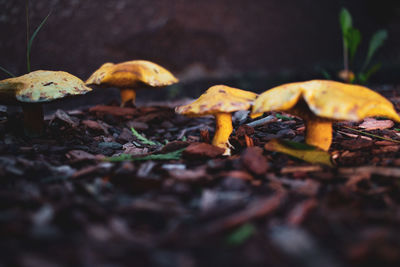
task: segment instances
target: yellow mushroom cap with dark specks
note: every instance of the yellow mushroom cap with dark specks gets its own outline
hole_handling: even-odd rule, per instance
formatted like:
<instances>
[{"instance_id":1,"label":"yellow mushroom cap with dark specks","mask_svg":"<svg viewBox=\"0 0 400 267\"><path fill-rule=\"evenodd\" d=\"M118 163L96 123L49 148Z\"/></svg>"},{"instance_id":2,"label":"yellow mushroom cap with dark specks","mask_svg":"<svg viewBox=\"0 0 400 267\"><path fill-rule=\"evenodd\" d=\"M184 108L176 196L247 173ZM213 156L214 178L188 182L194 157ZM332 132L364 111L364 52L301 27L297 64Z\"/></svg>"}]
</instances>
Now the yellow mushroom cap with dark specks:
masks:
<instances>
[{"instance_id":1,"label":"yellow mushroom cap with dark specks","mask_svg":"<svg viewBox=\"0 0 400 267\"><path fill-rule=\"evenodd\" d=\"M66 72L60 71L50 71L38 70L21 76L0 81L0 102L6 104L14 104L18 102L35 103L44 102L48 102L71 95L81 95L93 90L86 86L82 80L75 76Z\"/></svg>"},{"instance_id":2,"label":"yellow mushroom cap with dark specks","mask_svg":"<svg viewBox=\"0 0 400 267\"><path fill-rule=\"evenodd\" d=\"M137 83L142 83L154 87L161 87L170 85L178 82L178 79L174 75L164 68L159 65L149 61L143 60L134 60L117 64L109 63L104 64L90 76L86 82L87 86L92 84L99 85L104 85L121 88L130 88L135 87Z\"/></svg>"},{"instance_id":3,"label":"yellow mushroom cap with dark specks","mask_svg":"<svg viewBox=\"0 0 400 267\"><path fill-rule=\"evenodd\" d=\"M368 117L382 116L400 122L400 117L396 112L391 102L376 92L362 86L342 83L334 81L324 80L314 80L310 81L285 84L271 89L261 94L254 103L253 109L253 113L266 112L275 110L282 111L288 111L296 105L300 99L304 99L311 111L317 116L329 119L338 120L347 120L358 121Z\"/></svg>"},{"instance_id":4,"label":"yellow mushroom cap with dark specks","mask_svg":"<svg viewBox=\"0 0 400 267\"><path fill-rule=\"evenodd\" d=\"M223 85L216 85L211 87L195 101L190 104L182 106L176 108L176 112L180 114L191 116L213 115L219 113L229 113L241 110L246 110L250 108L257 95L256 93L251 92Z\"/></svg>"}]
</instances>

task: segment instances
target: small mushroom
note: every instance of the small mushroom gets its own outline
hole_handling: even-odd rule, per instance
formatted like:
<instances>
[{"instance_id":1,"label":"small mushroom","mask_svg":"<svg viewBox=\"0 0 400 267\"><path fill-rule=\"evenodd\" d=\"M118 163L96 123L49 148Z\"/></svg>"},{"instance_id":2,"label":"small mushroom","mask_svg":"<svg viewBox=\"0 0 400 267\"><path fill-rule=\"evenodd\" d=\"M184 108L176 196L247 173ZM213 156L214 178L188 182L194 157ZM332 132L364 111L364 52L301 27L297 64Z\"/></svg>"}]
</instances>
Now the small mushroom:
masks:
<instances>
[{"instance_id":1,"label":"small mushroom","mask_svg":"<svg viewBox=\"0 0 400 267\"><path fill-rule=\"evenodd\" d=\"M25 133L29 136L34 137L41 136L43 129L43 109L42 104L48 102L68 96L85 94L93 89L85 86L83 81L71 74L61 71L50 71L38 70L21 76L0 81L0 104L10 105L21 104L22 106L24 117L24 125Z\"/></svg>"},{"instance_id":2,"label":"small mushroom","mask_svg":"<svg viewBox=\"0 0 400 267\"><path fill-rule=\"evenodd\" d=\"M232 121L232 113L241 110L248 110L258 94L247 91L222 85L216 85L211 87L193 103L175 108L177 113L193 117L209 115L214 115L216 120L216 129L212 144L221 148L225 149L224 155L230 155L230 145L228 141L229 137L233 130Z\"/></svg>"},{"instance_id":3,"label":"small mushroom","mask_svg":"<svg viewBox=\"0 0 400 267\"><path fill-rule=\"evenodd\" d=\"M142 84L151 87L164 87L178 82L178 79L166 69L152 62L143 60L134 60L117 64L109 63L104 64L90 76L85 85L97 85L115 87L120 88L121 100L121 106L125 106L129 102L134 104L136 97L136 90Z\"/></svg>"},{"instance_id":4,"label":"small mushroom","mask_svg":"<svg viewBox=\"0 0 400 267\"><path fill-rule=\"evenodd\" d=\"M400 117L396 112L391 102L379 94L363 86L346 84L338 82L325 80L314 80L310 81L285 84L271 89L261 94L254 103L253 109L253 113L266 112L275 110L280 111L284 111L300 117L305 121L306 129L305 141L309 144L328 151L332 141L332 123L335 121L360 121L366 117L377 116L386 117L395 121L400 122Z\"/></svg>"}]
</instances>

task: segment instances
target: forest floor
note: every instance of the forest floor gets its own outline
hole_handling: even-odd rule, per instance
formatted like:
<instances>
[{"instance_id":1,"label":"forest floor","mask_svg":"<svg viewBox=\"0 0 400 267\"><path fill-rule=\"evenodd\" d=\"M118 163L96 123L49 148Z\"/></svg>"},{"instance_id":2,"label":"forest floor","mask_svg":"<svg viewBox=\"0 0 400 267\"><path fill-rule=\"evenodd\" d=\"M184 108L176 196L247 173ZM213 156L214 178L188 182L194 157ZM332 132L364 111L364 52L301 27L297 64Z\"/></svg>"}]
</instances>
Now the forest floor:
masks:
<instances>
[{"instance_id":1,"label":"forest floor","mask_svg":"<svg viewBox=\"0 0 400 267\"><path fill-rule=\"evenodd\" d=\"M173 107L166 105L126 108L111 104L67 111L59 110L46 118L46 133L40 138L32 139L24 137L21 122L22 113L10 114L0 109L0 266L46 267L51 266L174 266L182 267L209 266L354 266L400 266L400 256L400 126L380 118L363 122L334 124L333 143L330 150L335 166L329 167L307 163L283 154L265 150L263 145L276 138L303 142L304 126L301 119L285 115L267 114L276 118L254 128L246 125L252 121L243 113L234 115L234 130L230 142L234 147L231 157L223 157L220 150L208 144L214 133L214 119L210 117L189 118L175 114ZM400 109L400 99L393 88L381 92ZM353 129L398 141L394 142L366 135ZM147 142L132 133L131 127L152 142Z\"/></svg>"}]
</instances>

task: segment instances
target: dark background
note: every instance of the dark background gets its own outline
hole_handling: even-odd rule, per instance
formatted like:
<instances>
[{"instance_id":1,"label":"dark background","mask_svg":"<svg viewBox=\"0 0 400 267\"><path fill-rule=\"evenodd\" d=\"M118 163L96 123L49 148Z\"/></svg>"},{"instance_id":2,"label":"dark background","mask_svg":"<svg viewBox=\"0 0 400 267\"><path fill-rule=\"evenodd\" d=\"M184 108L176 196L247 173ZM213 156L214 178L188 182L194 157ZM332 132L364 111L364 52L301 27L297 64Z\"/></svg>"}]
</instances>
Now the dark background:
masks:
<instances>
[{"instance_id":1,"label":"dark background","mask_svg":"<svg viewBox=\"0 0 400 267\"><path fill-rule=\"evenodd\" d=\"M323 78L321 69L334 74L342 68L342 43L338 17L341 7L348 7L353 17L353 25L361 31L363 38L360 52L356 55L358 64L362 63L369 39L375 31L383 28L388 30L390 38L372 61L383 63L383 68L370 82L381 84L400 82L400 1L374 0L335 1L321 0L204 0L200 1L190 0L31 0L30 5L31 32L52 9L52 14L34 42L32 50L32 69L64 70L85 79L105 61L117 62L135 59L145 59L154 61L168 68L181 79L184 85L196 83L192 88L202 88L217 82L224 82L241 88L262 91L282 82L302 79ZM0 0L0 65L18 75L26 73L26 37L25 0ZM0 78L8 78L2 72Z\"/></svg>"}]
</instances>

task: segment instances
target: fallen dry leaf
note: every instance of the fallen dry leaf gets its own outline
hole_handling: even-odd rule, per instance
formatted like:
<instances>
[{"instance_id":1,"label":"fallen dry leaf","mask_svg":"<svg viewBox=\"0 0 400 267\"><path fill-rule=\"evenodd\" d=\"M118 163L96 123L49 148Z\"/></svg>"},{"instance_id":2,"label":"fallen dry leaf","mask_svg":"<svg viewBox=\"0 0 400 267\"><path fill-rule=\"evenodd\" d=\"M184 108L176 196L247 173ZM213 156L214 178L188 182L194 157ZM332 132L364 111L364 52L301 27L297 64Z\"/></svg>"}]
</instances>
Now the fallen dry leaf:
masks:
<instances>
[{"instance_id":1,"label":"fallen dry leaf","mask_svg":"<svg viewBox=\"0 0 400 267\"><path fill-rule=\"evenodd\" d=\"M358 126L366 130L377 130L377 129L381 130L391 128L394 126L394 122L390 120L377 120L373 118L368 118L364 119L363 123Z\"/></svg>"}]
</instances>

